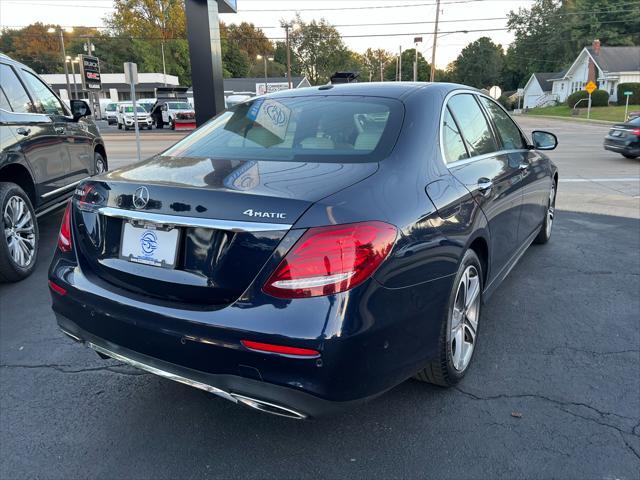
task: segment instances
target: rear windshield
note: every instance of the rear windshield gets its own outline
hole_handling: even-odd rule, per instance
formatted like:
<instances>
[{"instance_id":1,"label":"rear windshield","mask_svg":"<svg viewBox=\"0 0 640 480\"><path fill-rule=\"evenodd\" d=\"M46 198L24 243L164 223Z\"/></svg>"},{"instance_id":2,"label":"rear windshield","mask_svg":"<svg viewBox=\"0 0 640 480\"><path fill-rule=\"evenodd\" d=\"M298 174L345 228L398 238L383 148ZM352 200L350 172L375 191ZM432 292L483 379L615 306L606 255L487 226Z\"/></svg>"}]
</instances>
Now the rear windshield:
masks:
<instances>
[{"instance_id":1,"label":"rear windshield","mask_svg":"<svg viewBox=\"0 0 640 480\"><path fill-rule=\"evenodd\" d=\"M124 112L127 113L131 113L135 110L133 110L133 106L128 106L124 107ZM137 105L136 107L136 111L139 113L144 113L147 111L141 106Z\"/></svg>"},{"instance_id":2,"label":"rear windshield","mask_svg":"<svg viewBox=\"0 0 640 480\"><path fill-rule=\"evenodd\" d=\"M334 163L377 162L388 156L396 141L401 127L404 110L400 101L386 98L353 96L311 96L292 98L260 98L237 105L222 113L166 151L163 155L251 160L302 161Z\"/></svg>"},{"instance_id":3,"label":"rear windshield","mask_svg":"<svg viewBox=\"0 0 640 480\"><path fill-rule=\"evenodd\" d=\"M168 104L170 109L190 109L191 107L189 103L185 102L171 102L169 103Z\"/></svg>"}]
</instances>

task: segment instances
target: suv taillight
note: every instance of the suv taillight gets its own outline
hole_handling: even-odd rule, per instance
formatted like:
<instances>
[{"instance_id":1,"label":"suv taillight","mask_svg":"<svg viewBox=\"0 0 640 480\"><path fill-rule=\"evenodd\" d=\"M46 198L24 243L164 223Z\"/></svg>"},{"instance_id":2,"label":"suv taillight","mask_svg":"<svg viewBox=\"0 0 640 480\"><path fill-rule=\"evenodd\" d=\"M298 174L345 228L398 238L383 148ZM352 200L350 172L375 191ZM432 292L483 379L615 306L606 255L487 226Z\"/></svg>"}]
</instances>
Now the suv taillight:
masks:
<instances>
[{"instance_id":1,"label":"suv taillight","mask_svg":"<svg viewBox=\"0 0 640 480\"><path fill-rule=\"evenodd\" d=\"M71 251L72 247L71 226L71 200L69 200L66 206L62 220L58 240L58 246L59 250L63 252L67 252Z\"/></svg>"},{"instance_id":2,"label":"suv taillight","mask_svg":"<svg viewBox=\"0 0 640 480\"><path fill-rule=\"evenodd\" d=\"M264 286L263 291L268 294L280 298L290 299L329 295L344 291L359 285L372 275L389 254L396 240L397 230L395 226L379 221L367 222L321 227L314 227L307 230L286 255Z\"/></svg>"}]
</instances>

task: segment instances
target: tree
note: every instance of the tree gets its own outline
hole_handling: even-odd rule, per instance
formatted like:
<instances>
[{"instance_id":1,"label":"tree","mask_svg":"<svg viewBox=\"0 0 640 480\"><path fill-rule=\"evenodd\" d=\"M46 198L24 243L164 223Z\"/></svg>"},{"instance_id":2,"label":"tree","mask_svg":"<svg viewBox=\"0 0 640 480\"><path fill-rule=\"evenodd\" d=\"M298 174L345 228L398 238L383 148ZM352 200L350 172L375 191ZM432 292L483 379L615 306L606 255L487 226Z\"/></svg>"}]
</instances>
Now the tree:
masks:
<instances>
[{"instance_id":1,"label":"tree","mask_svg":"<svg viewBox=\"0 0 640 480\"><path fill-rule=\"evenodd\" d=\"M338 31L323 19L306 23L297 15L296 22L300 28L290 33L290 40L292 51L300 65L302 71L313 85L326 83L335 71L342 70L350 58L350 53L344 44Z\"/></svg>"},{"instance_id":2,"label":"tree","mask_svg":"<svg viewBox=\"0 0 640 480\"><path fill-rule=\"evenodd\" d=\"M404 50L402 53L402 81L413 81L413 65L415 61L416 48ZM429 81L430 75L430 66L426 60L420 52L418 52L418 60L417 81ZM394 55L390 60L385 69L385 80L392 81L397 80L397 55Z\"/></svg>"},{"instance_id":3,"label":"tree","mask_svg":"<svg viewBox=\"0 0 640 480\"><path fill-rule=\"evenodd\" d=\"M504 61L504 53L500 44L496 45L487 37L482 37L464 47L457 59L453 62L452 77L456 82L471 86L478 88L485 88L499 84L502 76L502 69Z\"/></svg>"},{"instance_id":4,"label":"tree","mask_svg":"<svg viewBox=\"0 0 640 480\"><path fill-rule=\"evenodd\" d=\"M381 71L382 69L384 79L386 77L385 71L394 61L394 55L383 49L378 49L374 50L369 47L360 58L362 69L360 73L360 81L381 81Z\"/></svg>"}]
</instances>

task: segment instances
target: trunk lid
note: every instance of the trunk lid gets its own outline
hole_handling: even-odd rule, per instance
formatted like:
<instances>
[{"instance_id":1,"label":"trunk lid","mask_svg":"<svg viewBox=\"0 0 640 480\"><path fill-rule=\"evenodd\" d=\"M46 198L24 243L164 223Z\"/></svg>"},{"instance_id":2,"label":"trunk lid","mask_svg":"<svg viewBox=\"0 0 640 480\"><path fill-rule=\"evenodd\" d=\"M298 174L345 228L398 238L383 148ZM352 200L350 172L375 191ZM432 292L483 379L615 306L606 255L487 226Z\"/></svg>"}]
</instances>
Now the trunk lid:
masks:
<instances>
[{"instance_id":1,"label":"trunk lid","mask_svg":"<svg viewBox=\"0 0 640 480\"><path fill-rule=\"evenodd\" d=\"M353 164L223 160L200 158L172 158L159 156L96 178L80 187L74 197L74 219L79 260L82 266L105 281L136 294L194 306L222 307L236 300L252 282L291 226L314 202L366 178L377 170L377 163L357 163ZM145 256L129 256L131 249L144 248L144 234L153 236L152 247L175 249L175 256L162 265L155 256L152 262Z\"/></svg>"}]
</instances>

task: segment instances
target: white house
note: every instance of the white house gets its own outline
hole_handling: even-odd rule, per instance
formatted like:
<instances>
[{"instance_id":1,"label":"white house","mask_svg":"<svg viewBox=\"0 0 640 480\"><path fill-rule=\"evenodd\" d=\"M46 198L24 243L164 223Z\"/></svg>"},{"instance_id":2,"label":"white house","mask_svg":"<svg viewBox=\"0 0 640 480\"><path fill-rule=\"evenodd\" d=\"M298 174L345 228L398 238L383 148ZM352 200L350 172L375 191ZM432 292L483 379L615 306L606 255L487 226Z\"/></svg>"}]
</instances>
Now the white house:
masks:
<instances>
[{"instance_id":1,"label":"white house","mask_svg":"<svg viewBox=\"0 0 640 480\"><path fill-rule=\"evenodd\" d=\"M610 101L617 101L617 85L621 83L640 82L640 46L629 46L613 47L601 46L600 41L596 39L590 47L584 47L569 69L549 79L552 84L551 94L561 101L565 101L570 94L583 88L590 81L597 83L598 88L608 91L610 95Z\"/></svg>"},{"instance_id":2,"label":"white house","mask_svg":"<svg viewBox=\"0 0 640 480\"><path fill-rule=\"evenodd\" d=\"M522 108L532 108L546 106L556 101L556 97L552 93L552 84L549 80L558 75L554 73L533 73L527 82L523 90L522 103Z\"/></svg>"}]
</instances>

